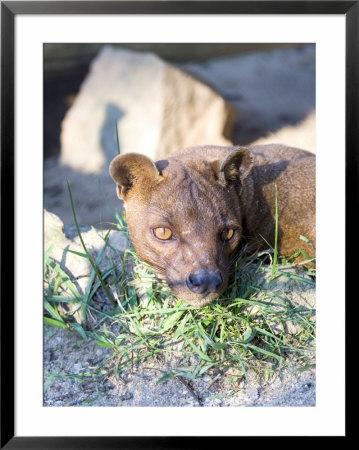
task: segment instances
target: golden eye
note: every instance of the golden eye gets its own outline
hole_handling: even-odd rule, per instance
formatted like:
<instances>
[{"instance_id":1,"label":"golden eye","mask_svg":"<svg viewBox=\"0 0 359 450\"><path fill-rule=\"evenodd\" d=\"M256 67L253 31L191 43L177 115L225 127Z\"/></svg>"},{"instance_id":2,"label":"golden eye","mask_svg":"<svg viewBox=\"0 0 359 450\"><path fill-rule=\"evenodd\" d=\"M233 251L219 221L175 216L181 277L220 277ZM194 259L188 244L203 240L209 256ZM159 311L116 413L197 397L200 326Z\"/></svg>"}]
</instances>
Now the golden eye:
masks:
<instances>
[{"instance_id":1,"label":"golden eye","mask_svg":"<svg viewBox=\"0 0 359 450\"><path fill-rule=\"evenodd\" d=\"M154 228L153 231L154 234L158 239L163 240L167 240L171 239L172 235L172 233L171 229L164 227L160 227L158 228Z\"/></svg>"},{"instance_id":2,"label":"golden eye","mask_svg":"<svg viewBox=\"0 0 359 450\"><path fill-rule=\"evenodd\" d=\"M223 241L227 241L231 240L234 235L235 231L234 229L226 228L221 232L221 238Z\"/></svg>"}]
</instances>

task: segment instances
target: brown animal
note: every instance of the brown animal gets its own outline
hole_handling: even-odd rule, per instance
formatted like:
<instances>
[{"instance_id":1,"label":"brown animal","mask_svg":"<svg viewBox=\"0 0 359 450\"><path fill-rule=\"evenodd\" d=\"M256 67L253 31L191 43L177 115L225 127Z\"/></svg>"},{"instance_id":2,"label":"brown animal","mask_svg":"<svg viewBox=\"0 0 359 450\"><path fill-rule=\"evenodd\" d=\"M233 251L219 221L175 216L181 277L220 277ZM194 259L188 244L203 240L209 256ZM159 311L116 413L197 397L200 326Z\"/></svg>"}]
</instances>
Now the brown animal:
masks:
<instances>
[{"instance_id":1,"label":"brown animal","mask_svg":"<svg viewBox=\"0 0 359 450\"><path fill-rule=\"evenodd\" d=\"M142 259L154 267L165 280L177 296L192 305L201 306L209 303L219 296L227 284L231 267L238 254L240 241L245 237L250 251L274 246L275 230L275 183L277 188L279 227L278 238L279 253L288 257L300 248L313 255L314 249L299 238L301 234L315 244L315 156L305 151L280 145L251 146L250 148L207 146L189 148L156 163L144 155L132 153L118 156L111 162L110 173L116 184L118 197L124 200L129 233L135 249Z\"/></svg>"}]
</instances>

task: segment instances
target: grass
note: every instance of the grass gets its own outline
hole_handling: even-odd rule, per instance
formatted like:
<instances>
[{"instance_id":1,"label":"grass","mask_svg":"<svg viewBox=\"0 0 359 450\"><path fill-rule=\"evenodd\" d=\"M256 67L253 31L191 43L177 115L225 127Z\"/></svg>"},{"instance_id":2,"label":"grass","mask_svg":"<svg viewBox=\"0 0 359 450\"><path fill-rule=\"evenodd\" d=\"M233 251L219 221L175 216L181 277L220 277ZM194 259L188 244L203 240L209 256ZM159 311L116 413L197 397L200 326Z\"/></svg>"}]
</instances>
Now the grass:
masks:
<instances>
[{"instance_id":1,"label":"grass","mask_svg":"<svg viewBox=\"0 0 359 450\"><path fill-rule=\"evenodd\" d=\"M72 280L51 257L51 247L46 250L44 260L45 273L44 322L49 325L68 329L79 334L83 340L92 340L96 345L110 349L112 355L102 366L82 374L83 378L99 374L105 378L113 374L118 377L138 364L156 358L163 362L176 360L175 369L157 373L159 383L173 377L197 378L214 369L237 369L238 378L249 381L249 372L268 377L282 369L304 370L315 365L315 324L312 320L314 309L290 303L283 289L274 289L278 280L289 280L314 286L315 270L304 262L300 269L293 261L279 258L276 249L248 258L243 257L237 261L232 278L226 291L218 302L199 308L192 307L174 297L169 289L131 248L122 253L112 246L108 232L103 238L103 248L95 260L87 249L77 222L74 204L69 186L70 199L75 224L84 251L75 253L80 258L86 258L92 266L92 272L85 294L81 295ZM117 215L116 230L127 233L125 218ZM107 257L108 267L101 270L100 266L106 250L111 256ZM90 315L95 325L90 328L86 326L86 318ZM105 297L108 307L105 311L98 306ZM264 264L261 257L270 255L271 265ZM299 251L309 262L313 262L304 252ZM289 333L288 326L295 326L295 332Z\"/></svg>"}]
</instances>

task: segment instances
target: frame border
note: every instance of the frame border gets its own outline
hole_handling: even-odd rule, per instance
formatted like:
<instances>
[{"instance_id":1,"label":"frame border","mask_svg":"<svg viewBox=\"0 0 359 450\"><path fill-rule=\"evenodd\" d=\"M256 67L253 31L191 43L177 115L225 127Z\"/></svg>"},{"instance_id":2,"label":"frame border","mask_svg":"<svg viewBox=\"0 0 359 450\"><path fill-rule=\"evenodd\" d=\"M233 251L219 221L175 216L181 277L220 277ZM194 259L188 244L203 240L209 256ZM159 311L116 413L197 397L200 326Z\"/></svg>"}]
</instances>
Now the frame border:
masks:
<instances>
[{"instance_id":1,"label":"frame border","mask_svg":"<svg viewBox=\"0 0 359 450\"><path fill-rule=\"evenodd\" d=\"M229 437L64 437L18 437L14 435L15 424L14 393L14 321L7 320L14 317L15 285L14 272L14 109L14 63L15 15L20 14L272 14L345 14L346 24L346 154L345 210L346 236L356 236L358 228L355 220L349 220L350 213L359 202L359 68L359 1L334 1L134 1L9 1L1 2L1 181L0 196L1 200L0 223L1 242L0 279L0 337L1 341L0 366L0 399L1 403L0 422L0 448L13 449L84 449L147 448L151 449L168 448L190 448L209 447L224 439L228 442ZM349 269L354 272L354 263L350 264L350 255L354 254L358 247L357 239L346 239L345 258L346 275L345 279L346 297L350 289L350 281L356 278L350 275ZM344 335L348 343L348 326ZM346 437L348 437L348 428L346 424ZM348 403L346 394L346 412Z\"/></svg>"}]
</instances>

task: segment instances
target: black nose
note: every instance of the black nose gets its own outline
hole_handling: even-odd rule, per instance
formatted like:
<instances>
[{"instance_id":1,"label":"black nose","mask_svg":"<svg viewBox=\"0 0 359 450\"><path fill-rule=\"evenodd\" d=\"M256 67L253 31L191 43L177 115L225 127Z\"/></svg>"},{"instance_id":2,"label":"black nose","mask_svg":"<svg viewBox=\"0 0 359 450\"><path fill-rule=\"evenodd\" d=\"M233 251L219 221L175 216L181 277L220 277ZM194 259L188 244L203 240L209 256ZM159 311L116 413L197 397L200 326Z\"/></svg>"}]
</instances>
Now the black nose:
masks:
<instances>
[{"instance_id":1,"label":"black nose","mask_svg":"<svg viewBox=\"0 0 359 450\"><path fill-rule=\"evenodd\" d=\"M186 282L187 285L190 290L195 293L200 294L208 293L217 291L221 288L223 283L223 279L219 271L215 270L203 269L199 269L192 271L187 275Z\"/></svg>"}]
</instances>

